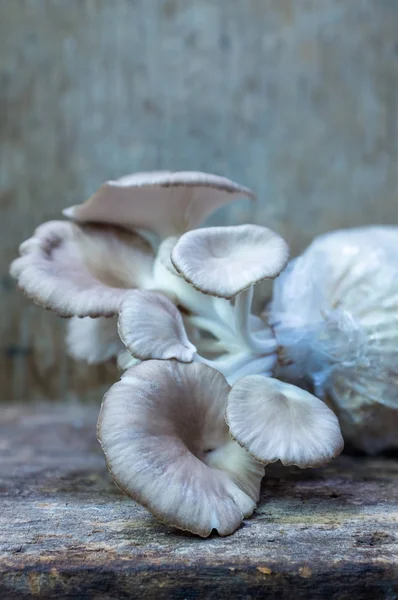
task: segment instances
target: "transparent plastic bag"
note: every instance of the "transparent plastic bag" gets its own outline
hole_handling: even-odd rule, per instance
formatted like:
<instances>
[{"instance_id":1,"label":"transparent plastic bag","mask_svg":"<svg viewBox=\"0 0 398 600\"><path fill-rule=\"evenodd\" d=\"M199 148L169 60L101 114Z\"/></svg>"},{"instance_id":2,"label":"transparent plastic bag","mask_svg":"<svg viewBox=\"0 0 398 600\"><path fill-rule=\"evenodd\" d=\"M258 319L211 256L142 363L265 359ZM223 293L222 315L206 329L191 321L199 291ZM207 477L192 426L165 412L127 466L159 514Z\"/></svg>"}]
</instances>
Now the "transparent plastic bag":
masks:
<instances>
[{"instance_id":1,"label":"transparent plastic bag","mask_svg":"<svg viewBox=\"0 0 398 600\"><path fill-rule=\"evenodd\" d=\"M281 349L281 375L291 379L307 378L313 383L316 394L331 403L339 417L345 438L358 447L371 452L398 445L398 227L370 227L335 231L316 238L301 256L293 260L275 282L269 317Z\"/></svg>"}]
</instances>

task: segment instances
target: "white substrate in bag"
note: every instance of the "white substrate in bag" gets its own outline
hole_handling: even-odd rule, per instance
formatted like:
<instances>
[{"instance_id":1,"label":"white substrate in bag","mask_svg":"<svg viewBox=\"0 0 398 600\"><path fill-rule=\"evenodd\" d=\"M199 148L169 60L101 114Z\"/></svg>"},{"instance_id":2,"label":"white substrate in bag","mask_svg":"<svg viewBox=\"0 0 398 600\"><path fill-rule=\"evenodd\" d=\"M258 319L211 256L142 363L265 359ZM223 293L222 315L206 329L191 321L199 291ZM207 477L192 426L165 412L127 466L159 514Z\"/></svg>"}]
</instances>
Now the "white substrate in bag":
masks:
<instances>
[{"instance_id":1,"label":"white substrate in bag","mask_svg":"<svg viewBox=\"0 0 398 600\"><path fill-rule=\"evenodd\" d=\"M281 349L282 362L281 375L291 380L308 379L314 384L316 393L332 406L339 418L345 439L357 447L371 453L398 445L398 227L370 227L335 231L316 238L303 254L290 262L287 268L275 282L269 317Z\"/></svg>"}]
</instances>

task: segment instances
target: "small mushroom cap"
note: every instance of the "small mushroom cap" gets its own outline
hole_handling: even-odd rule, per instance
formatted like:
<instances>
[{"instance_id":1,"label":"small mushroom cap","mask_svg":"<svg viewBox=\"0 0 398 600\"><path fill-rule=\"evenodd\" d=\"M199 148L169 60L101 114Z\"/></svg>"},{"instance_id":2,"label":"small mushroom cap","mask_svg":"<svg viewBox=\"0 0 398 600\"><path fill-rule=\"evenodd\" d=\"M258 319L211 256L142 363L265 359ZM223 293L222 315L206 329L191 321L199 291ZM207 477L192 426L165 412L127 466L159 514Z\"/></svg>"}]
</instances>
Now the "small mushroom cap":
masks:
<instances>
[{"instance_id":1,"label":"small mushroom cap","mask_svg":"<svg viewBox=\"0 0 398 600\"><path fill-rule=\"evenodd\" d=\"M78 221L111 223L127 227L148 229L154 231L162 238L180 234L199 225L211 212L238 196L255 197L252 191L224 177L200 172L176 172L163 171L132 174L117 180L105 182L94 195L84 203L65 210L64 214Z\"/></svg>"},{"instance_id":2,"label":"small mushroom cap","mask_svg":"<svg viewBox=\"0 0 398 600\"><path fill-rule=\"evenodd\" d=\"M285 241L277 234L271 230L264 227L249 224L238 226L205 228L187 232L182 236L172 251L171 260L178 272L194 287L204 293L229 299L256 283L267 278L275 278L284 268L288 260L288 247Z\"/></svg>"},{"instance_id":3,"label":"small mushroom cap","mask_svg":"<svg viewBox=\"0 0 398 600\"><path fill-rule=\"evenodd\" d=\"M270 463L279 460L285 465L295 465L302 468L320 466L335 458L342 450L344 445L337 417L321 400L296 386L258 375L253 375L242 378L234 384L228 398L226 417L231 434L236 441L249 451L254 458L264 463Z\"/></svg>"},{"instance_id":4,"label":"small mushroom cap","mask_svg":"<svg viewBox=\"0 0 398 600\"><path fill-rule=\"evenodd\" d=\"M12 263L9 273L18 280L18 285L33 301L50 309L65 317L77 316L84 317L112 316L118 312L119 304L129 289L146 285L151 280L153 265L153 251L149 244L138 234L118 228L98 225L87 225L81 226L70 222L52 221L39 226L32 238L23 243L20 248L21 256Z\"/></svg>"},{"instance_id":5,"label":"small mushroom cap","mask_svg":"<svg viewBox=\"0 0 398 600\"><path fill-rule=\"evenodd\" d=\"M175 305L167 298L161 294L153 292L135 290L126 296L120 307L118 326L120 337L127 348L133 356L142 360L153 359L176 359L182 362L192 362L196 352L195 346L190 343L186 333L181 315Z\"/></svg>"},{"instance_id":6,"label":"small mushroom cap","mask_svg":"<svg viewBox=\"0 0 398 600\"><path fill-rule=\"evenodd\" d=\"M145 506L163 522L206 538L214 528L222 535L229 535L238 528L243 518L252 514L258 499L260 484L264 471L263 466L254 460L230 438L224 417L226 398L230 388L219 372L199 363L184 364L173 361L146 361L126 371L121 380L113 386L104 398L98 422L98 437L106 456L109 468L117 484L129 495Z\"/></svg>"},{"instance_id":7,"label":"small mushroom cap","mask_svg":"<svg viewBox=\"0 0 398 600\"><path fill-rule=\"evenodd\" d=\"M106 318L102 317L93 319L89 317L83 318L74 317L67 323L67 334L66 338L68 353L71 357L77 360L83 360L91 364L98 364L107 361L125 351L125 347L122 342L118 334L117 326L117 322L115 318Z\"/></svg>"}]
</instances>

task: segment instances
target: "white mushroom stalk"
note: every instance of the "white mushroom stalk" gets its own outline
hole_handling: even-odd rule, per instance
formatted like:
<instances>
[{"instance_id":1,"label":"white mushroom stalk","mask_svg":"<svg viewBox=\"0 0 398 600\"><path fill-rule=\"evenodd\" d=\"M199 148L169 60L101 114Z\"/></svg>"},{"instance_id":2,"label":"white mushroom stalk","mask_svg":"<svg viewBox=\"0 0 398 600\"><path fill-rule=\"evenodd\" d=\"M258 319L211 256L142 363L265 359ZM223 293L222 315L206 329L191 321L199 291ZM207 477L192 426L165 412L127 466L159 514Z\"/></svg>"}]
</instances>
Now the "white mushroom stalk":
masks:
<instances>
[{"instance_id":1,"label":"white mushroom stalk","mask_svg":"<svg viewBox=\"0 0 398 600\"><path fill-rule=\"evenodd\" d=\"M337 418L323 402L298 388L273 379L279 351L277 340L268 322L252 313L252 300L257 282L278 277L288 262L288 245L277 233L257 225L197 228L212 211L238 196L255 197L251 191L226 178L198 172L157 172L133 174L116 181L107 181L87 202L64 211L70 221L52 221L41 226L20 248L21 256L12 263L11 272L21 290L37 303L71 319L66 339L70 356L94 364L113 359L124 372L121 381L113 386L104 399L98 425L98 435L112 475L120 487L166 523L205 537L215 530L221 535L231 534L255 510L265 464L277 460L302 467L318 466L336 457L343 445ZM384 343L387 331L379 329L377 343Z\"/></svg>"},{"instance_id":2,"label":"white mushroom stalk","mask_svg":"<svg viewBox=\"0 0 398 600\"><path fill-rule=\"evenodd\" d=\"M254 289L252 284L248 289L241 292L236 296L235 303L235 323L236 331L242 342L255 354L272 354L276 352L277 348L277 344L275 338L271 335L267 335L269 330L262 330L257 334L251 330L250 323L252 302Z\"/></svg>"}]
</instances>

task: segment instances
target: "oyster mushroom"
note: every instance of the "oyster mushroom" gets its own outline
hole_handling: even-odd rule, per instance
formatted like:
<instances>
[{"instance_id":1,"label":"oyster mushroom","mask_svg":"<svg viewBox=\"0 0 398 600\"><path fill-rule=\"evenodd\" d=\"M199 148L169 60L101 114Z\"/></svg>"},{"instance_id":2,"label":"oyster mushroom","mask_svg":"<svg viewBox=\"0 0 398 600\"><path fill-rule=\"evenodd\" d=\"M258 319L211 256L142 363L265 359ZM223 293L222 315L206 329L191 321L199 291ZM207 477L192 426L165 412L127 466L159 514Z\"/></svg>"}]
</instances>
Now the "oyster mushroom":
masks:
<instances>
[{"instance_id":1,"label":"oyster mushroom","mask_svg":"<svg viewBox=\"0 0 398 600\"><path fill-rule=\"evenodd\" d=\"M242 378L234 384L228 398L226 413L226 418L231 434L236 441L249 451L255 459L266 464L279 460L285 465L295 465L303 468L320 466L335 458L342 450L344 445L337 417L322 401L309 393L293 385L259 375L253 375Z\"/></svg>"},{"instance_id":2,"label":"oyster mushroom","mask_svg":"<svg viewBox=\"0 0 398 600\"><path fill-rule=\"evenodd\" d=\"M253 351L261 353L270 349L275 350L274 340L269 338L268 332L262 340L250 331L250 312L254 284L268 278L275 278L284 268L288 259L288 247L285 241L277 234L269 229L255 225L240 225L242 226L204 228L188 232L182 236L172 250L171 261L176 269L186 281L202 293L225 299L235 298L235 318L237 331L242 341Z\"/></svg>"},{"instance_id":3,"label":"oyster mushroom","mask_svg":"<svg viewBox=\"0 0 398 600\"><path fill-rule=\"evenodd\" d=\"M223 298L230 299L262 280L269 278L275 278L284 268L288 259L288 248L286 243L278 234L267 228L251 224L237 226L204 228L190 231L183 235L173 249L171 256L171 261L179 273L194 287L203 293Z\"/></svg>"},{"instance_id":4,"label":"oyster mushroom","mask_svg":"<svg viewBox=\"0 0 398 600\"><path fill-rule=\"evenodd\" d=\"M225 178L203 173L187 172L140 173L107 183L86 203L65 211L67 215L74 218L74 222L51 221L40 226L31 238L20 246L21 257L12 263L9 273L18 280L19 287L33 300L65 317L108 317L118 314L122 300L130 290L138 288L162 293L185 311L193 313L199 309L200 314L211 318L214 314L211 299L193 289L176 271L170 260L170 251L178 240L177 235L198 222L219 206L240 195L254 197L251 191ZM135 362L125 350L120 351L115 321L107 322L100 318L96 323L84 320L72 321L68 326L67 345L71 356L93 362L102 362L116 355L120 365L128 365ZM144 227L166 238L161 241L155 258L152 245L137 232L131 231L131 227ZM149 236L156 248L159 242ZM109 348L104 347L105 340L109 342ZM163 357L155 351L155 358Z\"/></svg>"},{"instance_id":5,"label":"oyster mushroom","mask_svg":"<svg viewBox=\"0 0 398 600\"><path fill-rule=\"evenodd\" d=\"M182 362L192 362L197 349L188 339L180 312L170 300L161 294L153 292L136 290L127 295L121 304L118 323L120 337L131 354L140 360L155 359L176 359Z\"/></svg>"},{"instance_id":6,"label":"oyster mushroom","mask_svg":"<svg viewBox=\"0 0 398 600\"><path fill-rule=\"evenodd\" d=\"M259 498L259 488L265 468L230 438L224 415L227 396L230 389L223 376L217 371L199 363L182 364L175 361L146 361L126 371L119 382L113 385L104 398L98 422L98 437L105 454L108 466L116 484L130 496L146 507L163 522L206 538L214 529L222 536L232 534L245 518L251 515Z\"/></svg>"},{"instance_id":7,"label":"oyster mushroom","mask_svg":"<svg viewBox=\"0 0 398 600\"><path fill-rule=\"evenodd\" d=\"M151 281L153 264L153 252L151 246L139 234L118 228L95 225L79 226L71 222L51 221L39 227L32 238L23 243L20 248L21 256L12 262L9 273L18 281L18 286L31 299L65 317L79 316L84 317L112 316L117 314L121 300L131 288L144 287Z\"/></svg>"},{"instance_id":8,"label":"oyster mushroom","mask_svg":"<svg viewBox=\"0 0 398 600\"><path fill-rule=\"evenodd\" d=\"M239 196L255 197L252 191L224 177L200 172L176 172L162 171L137 173L104 183L96 193L83 204L71 207L64 211L65 215L79 221L112 223L126 227L147 229L155 232L162 238L178 235L199 225L212 211Z\"/></svg>"}]
</instances>

